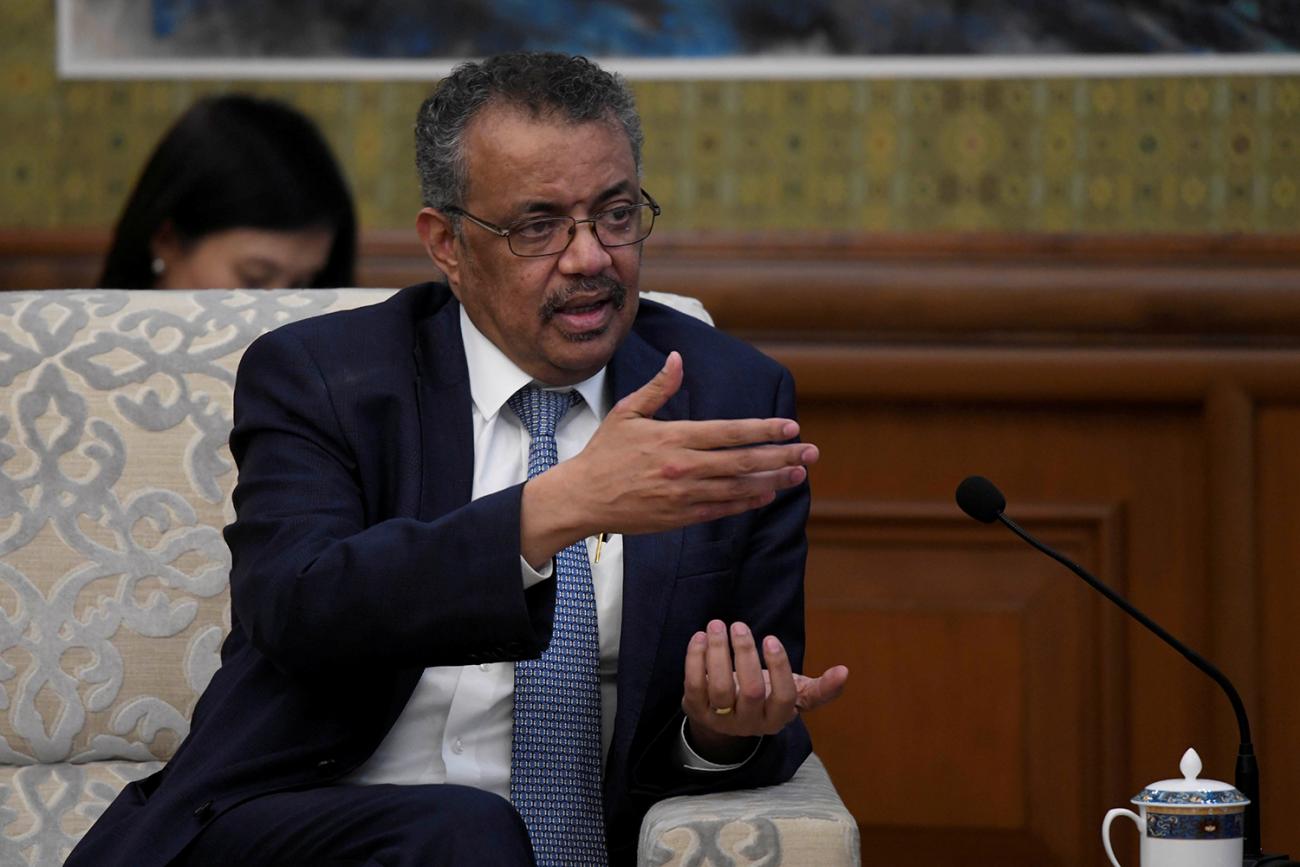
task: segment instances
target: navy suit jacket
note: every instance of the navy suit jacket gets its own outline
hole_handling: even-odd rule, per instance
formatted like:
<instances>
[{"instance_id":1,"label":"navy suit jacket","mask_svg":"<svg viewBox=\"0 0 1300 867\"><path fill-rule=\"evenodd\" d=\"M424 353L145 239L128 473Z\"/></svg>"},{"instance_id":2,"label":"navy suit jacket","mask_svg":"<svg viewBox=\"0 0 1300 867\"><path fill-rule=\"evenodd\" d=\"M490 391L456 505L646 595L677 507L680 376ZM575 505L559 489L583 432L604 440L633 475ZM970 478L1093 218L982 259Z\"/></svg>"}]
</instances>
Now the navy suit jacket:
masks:
<instances>
[{"instance_id":1,"label":"navy suit jacket","mask_svg":"<svg viewBox=\"0 0 1300 867\"><path fill-rule=\"evenodd\" d=\"M555 588L550 580L522 591L519 568L520 484L471 502L473 459L471 401L456 300L441 283L409 287L379 305L298 322L266 334L249 347L239 366L231 447L239 467L235 522L225 530L232 553L232 630L222 648L222 664L196 705L190 733L163 771L126 787L73 852L70 867L161 867L174 859L208 822L235 804L271 792L330 785L369 758L401 712L424 668L537 657L548 643ZM684 655L690 636L712 618L749 622L757 634L778 634L799 671L803 652L803 580L807 485L783 493L764 509L675 531L626 537L617 717L603 779L611 860L617 864L633 859L640 821L650 803L669 795L770 784L788 780L811 749L799 720L763 741L757 754L739 770L714 775L686 772L669 758L680 724ZM616 400L648 382L674 348L684 356L685 386L658 414L665 419L794 416L794 390L788 371L753 349L677 311L643 300L633 328L610 362L609 379Z\"/></svg>"}]
</instances>

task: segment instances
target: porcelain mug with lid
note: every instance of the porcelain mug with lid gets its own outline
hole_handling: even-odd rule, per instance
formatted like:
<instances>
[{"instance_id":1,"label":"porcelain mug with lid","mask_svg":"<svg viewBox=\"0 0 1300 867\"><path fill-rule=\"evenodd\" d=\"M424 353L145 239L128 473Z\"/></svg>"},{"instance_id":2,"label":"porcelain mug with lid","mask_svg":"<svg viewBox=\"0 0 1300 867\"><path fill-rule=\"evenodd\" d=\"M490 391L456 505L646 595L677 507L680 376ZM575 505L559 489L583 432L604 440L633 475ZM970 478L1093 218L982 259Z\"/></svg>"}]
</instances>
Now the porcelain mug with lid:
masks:
<instances>
[{"instance_id":1,"label":"porcelain mug with lid","mask_svg":"<svg viewBox=\"0 0 1300 867\"><path fill-rule=\"evenodd\" d=\"M1114 854L1110 840L1110 825L1116 817L1123 816L1132 820L1140 830L1140 867L1240 867L1243 859L1243 832L1245 807L1250 802L1243 794L1227 783L1199 778L1203 763L1195 750L1188 748L1179 765L1184 778L1166 780L1151 784L1130 801L1139 808L1140 814L1124 808L1111 809L1105 816L1101 829L1104 848L1114 867L1122 867Z\"/></svg>"}]
</instances>

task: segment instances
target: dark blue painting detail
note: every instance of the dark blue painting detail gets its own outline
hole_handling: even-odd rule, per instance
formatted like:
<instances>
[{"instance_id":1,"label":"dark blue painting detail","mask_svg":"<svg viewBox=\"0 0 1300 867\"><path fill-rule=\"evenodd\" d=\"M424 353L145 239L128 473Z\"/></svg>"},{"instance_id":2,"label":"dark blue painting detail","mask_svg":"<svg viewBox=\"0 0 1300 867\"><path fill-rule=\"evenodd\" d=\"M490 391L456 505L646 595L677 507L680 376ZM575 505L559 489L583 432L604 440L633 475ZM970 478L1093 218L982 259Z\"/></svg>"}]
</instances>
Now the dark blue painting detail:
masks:
<instances>
[{"instance_id":1,"label":"dark blue painting detail","mask_svg":"<svg viewBox=\"0 0 1300 867\"><path fill-rule=\"evenodd\" d=\"M393 58L469 57L513 49L548 49L605 57L724 57L748 55L899 55L1181 53L1279 52L1300 50L1300 0L886 0L469 0L275 0L151 0L154 35L165 53L204 55Z\"/></svg>"},{"instance_id":2,"label":"dark blue painting detail","mask_svg":"<svg viewBox=\"0 0 1300 867\"><path fill-rule=\"evenodd\" d=\"M202 3L202 0L153 0L151 9L153 31L156 37L169 37L174 35L180 25L192 11Z\"/></svg>"}]
</instances>

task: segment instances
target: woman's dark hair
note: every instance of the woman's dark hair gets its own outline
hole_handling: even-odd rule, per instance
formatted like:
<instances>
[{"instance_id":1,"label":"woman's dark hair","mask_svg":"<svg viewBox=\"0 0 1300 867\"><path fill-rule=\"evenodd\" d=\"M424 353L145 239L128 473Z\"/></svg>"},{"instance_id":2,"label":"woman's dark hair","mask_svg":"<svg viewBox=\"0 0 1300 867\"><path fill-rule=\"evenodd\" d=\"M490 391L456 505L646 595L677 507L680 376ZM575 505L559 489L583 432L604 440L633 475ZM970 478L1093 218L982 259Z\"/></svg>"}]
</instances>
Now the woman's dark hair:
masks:
<instances>
[{"instance_id":1,"label":"woman's dark hair","mask_svg":"<svg viewBox=\"0 0 1300 867\"><path fill-rule=\"evenodd\" d=\"M151 243L159 229L168 223L181 243L192 243L211 233L238 228L295 231L320 227L334 230L334 240L326 264L312 285L320 287L354 286L356 228L352 199L335 158L315 125L299 112L280 102L243 95L225 95L198 100L168 131L150 157L118 221L99 283L104 288L151 288L154 284Z\"/></svg>"}]
</instances>

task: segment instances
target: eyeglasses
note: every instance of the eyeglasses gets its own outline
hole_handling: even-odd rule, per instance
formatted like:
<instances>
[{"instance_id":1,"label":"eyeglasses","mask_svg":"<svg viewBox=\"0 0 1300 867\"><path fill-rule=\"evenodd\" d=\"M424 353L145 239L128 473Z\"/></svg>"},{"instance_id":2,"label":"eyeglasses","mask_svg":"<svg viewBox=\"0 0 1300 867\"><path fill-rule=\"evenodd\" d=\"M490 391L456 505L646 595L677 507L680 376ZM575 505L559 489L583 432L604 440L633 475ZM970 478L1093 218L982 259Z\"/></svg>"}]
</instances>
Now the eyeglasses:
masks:
<instances>
[{"instance_id":1,"label":"eyeglasses","mask_svg":"<svg viewBox=\"0 0 1300 867\"><path fill-rule=\"evenodd\" d=\"M524 219L504 228L484 220L458 207L450 207L442 209L445 214L463 216L481 227L505 239L512 253L521 257L541 257L563 253L573 241L579 224L591 224L596 239L606 248L629 246L645 240L651 233L656 217L661 214L661 208L649 193L642 189L641 194L647 202L619 206L603 211L581 220L568 216L553 216Z\"/></svg>"}]
</instances>

